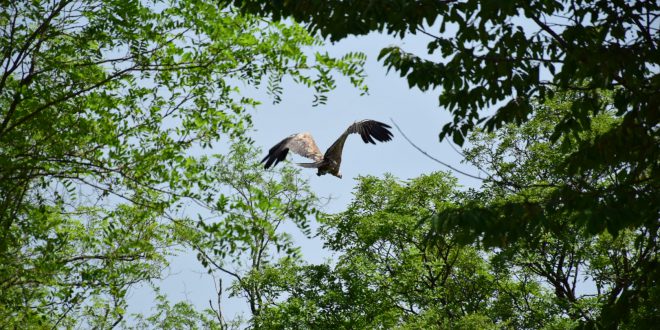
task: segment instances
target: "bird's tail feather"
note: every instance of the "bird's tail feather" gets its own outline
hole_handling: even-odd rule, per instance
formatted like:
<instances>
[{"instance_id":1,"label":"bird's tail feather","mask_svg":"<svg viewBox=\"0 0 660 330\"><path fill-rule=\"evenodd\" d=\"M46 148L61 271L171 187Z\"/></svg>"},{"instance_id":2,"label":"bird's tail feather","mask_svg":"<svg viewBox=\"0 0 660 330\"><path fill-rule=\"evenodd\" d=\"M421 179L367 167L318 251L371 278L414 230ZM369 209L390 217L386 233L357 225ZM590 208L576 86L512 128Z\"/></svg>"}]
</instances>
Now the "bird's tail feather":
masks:
<instances>
[{"instance_id":1,"label":"bird's tail feather","mask_svg":"<svg viewBox=\"0 0 660 330\"><path fill-rule=\"evenodd\" d=\"M320 165L320 163L295 163L298 165L307 168L318 168Z\"/></svg>"}]
</instances>

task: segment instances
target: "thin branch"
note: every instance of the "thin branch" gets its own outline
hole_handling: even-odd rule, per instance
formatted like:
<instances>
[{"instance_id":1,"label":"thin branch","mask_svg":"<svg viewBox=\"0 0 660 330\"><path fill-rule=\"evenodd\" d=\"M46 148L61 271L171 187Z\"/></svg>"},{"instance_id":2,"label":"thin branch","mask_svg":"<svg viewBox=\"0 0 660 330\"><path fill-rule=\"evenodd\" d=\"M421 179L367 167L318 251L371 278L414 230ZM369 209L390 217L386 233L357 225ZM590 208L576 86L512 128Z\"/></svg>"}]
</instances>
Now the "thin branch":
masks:
<instances>
[{"instance_id":1,"label":"thin branch","mask_svg":"<svg viewBox=\"0 0 660 330\"><path fill-rule=\"evenodd\" d=\"M128 261L133 261L146 257L140 254L132 255L128 255L109 256L107 255L83 255L67 259L62 260L62 262L67 263L78 261L101 260L105 260Z\"/></svg>"},{"instance_id":2,"label":"thin branch","mask_svg":"<svg viewBox=\"0 0 660 330\"><path fill-rule=\"evenodd\" d=\"M111 323L110 329L114 329L116 327L120 324L124 317L124 315L120 313L118 316L118 317L112 325ZM119 307L118 299L116 297L112 300L114 300L114 304L115 310Z\"/></svg>"},{"instance_id":3,"label":"thin branch","mask_svg":"<svg viewBox=\"0 0 660 330\"><path fill-rule=\"evenodd\" d=\"M241 276L236 273L229 270L221 266L212 259L201 247L194 244L193 243L193 247L200 253L201 253L204 258L217 269L237 279L241 285L245 285Z\"/></svg>"},{"instance_id":4,"label":"thin branch","mask_svg":"<svg viewBox=\"0 0 660 330\"><path fill-rule=\"evenodd\" d=\"M408 142L410 144L416 149L429 158L438 163L454 171L464 175L481 181L485 181L486 179L464 172L448 164L443 162L436 158L430 155L425 151L419 147L413 142L409 139L397 124L391 117L390 120L396 128L401 134Z\"/></svg>"},{"instance_id":5,"label":"thin branch","mask_svg":"<svg viewBox=\"0 0 660 330\"><path fill-rule=\"evenodd\" d=\"M60 97L49 101L39 107L32 112L26 115L19 119L10 126L5 129L4 131L0 131L0 137L8 132L12 130L16 127L26 122L38 114L45 109L57 104L63 102L99 87L131 71L136 70L136 66L132 66L132 67L122 70L115 72L111 75L89 86L84 87L79 90L67 93Z\"/></svg>"},{"instance_id":6,"label":"thin branch","mask_svg":"<svg viewBox=\"0 0 660 330\"><path fill-rule=\"evenodd\" d=\"M10 68L4 72L0 81L0 90L3 90L7 79L19 66L22 62L26 55L27 50L28 50L32 43L39 35L43 36L43 33L48 29L51 22L71 1L67 0L59 3L57 7L53 9L49 16L45 18L35 30L27 37L23 47L19 50L15 60L11 68ZM8 48L8 52L5 56L8 62L11 62L10 57L10 48ZM18 16L18 13L15 15Z\"/></svg>"},{"instance_id":7,"label":"thin branch","mask_svg":"<svg viewBox=\"0 0 660 330\"><path fill-rule=\"evenodd\" d=\"M450 146L455 152L461 156L461 157L466 158L465 154L459 150L458 149L454 144L453 142L448 140Z\"/></svg>"},{"instance_id":8,"label":"thin branch","mask_svg":"<svg viewBox=\"0 0 660 330\"><path fill-rule=\"evenodd\" d=\"M537 17L531 17L532 20L542 29L551 35L560 45L566 52L569 48L569 44L559 35L546 24L543 22Z\"/></svg>"},{"instance_id":9,"label":"thin branch","mask_svg":"<svg viewBox=\"0 0 660 330\"><path fill-rule=\"evenodd\" d=\"M222 282L222 278L218 278L218 284L213 283L216 287L217 297L218 310L216 310L213 306L212 302L209 298L209 303L210 307L215 314L220 326L220 329L226 329L227 325L223 315L222 314L222 295L223 291Z\"/></svg>"},{"instance_id":10,"label":"thin branch","mask_svg":"<svg viewBox=\"0 0 660 330\"><path fill-rule=\"evenodd\" d=\"M640 29L641 33L642 36L647 40L648 44L654 52L656 50L656 46L654 41L653 38L650 33L641 23L636 15L631 15L632 18L635 24Z\"/></svg>"},{"instance_id":11,"label":"thin branch","mask_svg":"<svg viewBox=\"0 0 660 330\"><path fill-rule=\"evenodd\" d=\"M57 329L58 326L64 319L69 313L73 308L77 306L78 305L74 303L70 303L68 307L59 317L51 329Z\"/></svg>"}]
</instances>

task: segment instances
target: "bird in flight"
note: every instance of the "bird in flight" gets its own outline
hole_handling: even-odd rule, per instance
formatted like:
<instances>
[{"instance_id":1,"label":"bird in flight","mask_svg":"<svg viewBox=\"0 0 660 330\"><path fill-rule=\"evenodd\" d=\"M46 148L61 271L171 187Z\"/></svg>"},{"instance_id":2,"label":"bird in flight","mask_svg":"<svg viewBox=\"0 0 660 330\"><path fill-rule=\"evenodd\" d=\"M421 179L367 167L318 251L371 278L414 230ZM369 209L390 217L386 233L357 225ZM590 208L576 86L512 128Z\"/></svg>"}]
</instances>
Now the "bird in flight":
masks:
<instances>
[{"instance_id":1,"label":"bird in flight","mask_svg":"<svg viewBox=\"0 0 660 330\"><path fill-rule=\"evenodd\" d=\"M286 158L289 150L299 155L313 160L315 162L309 163L296 163L302 167L318 169L317 176L328 174L328 173L342 179L342 175L339 169L341 164L343 147L348 135L355 133L359 134L364 142L375 144L375 140L382 142L386 142L392 139L392 134L388 129L392 126L373 120L357 121L350 125L332 145L326 150L325 154L321 153L311 134L307 132L294 134L284 139L270 149L268 153L261 162L265 163L264 168L268 169Z\"/></svg>"}]
</instances>

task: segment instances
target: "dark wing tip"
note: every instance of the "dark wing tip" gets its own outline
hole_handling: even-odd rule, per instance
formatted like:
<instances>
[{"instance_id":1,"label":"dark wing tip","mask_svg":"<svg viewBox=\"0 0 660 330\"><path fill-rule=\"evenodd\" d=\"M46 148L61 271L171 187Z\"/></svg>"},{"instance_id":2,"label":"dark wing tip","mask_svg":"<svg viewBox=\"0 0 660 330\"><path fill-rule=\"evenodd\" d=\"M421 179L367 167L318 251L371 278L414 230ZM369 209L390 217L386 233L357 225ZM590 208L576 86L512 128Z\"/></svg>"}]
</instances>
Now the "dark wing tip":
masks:
<instances>
[{"instance_id":1,"label":"dark wing tip","mask_svg":"<svg viewBox=\"0 0 660 330\"><path fill-rule=\"evenodd\" d=\"M373 120L365 120L360 123L360 127L359 131L362 138L365 143L370 143L375 144L374 139L380 142L386 142L392 140L393 134L389 129L391 126L381 122Z\"/></svg>"},{"instance_id":2,"label":"dark wing tip","mask_svg":"<svg viewBox=\"0 0 660 330\"><path fill-rule=\"evenodd\" d=\"M261 164L265 162L264 167L266 169L276 166L279 162L285 159L288 153L289 149L286 145L290 138L289 137L281 141L270 149L268 153L261 161Z\"/></svg>"}]
</instances>

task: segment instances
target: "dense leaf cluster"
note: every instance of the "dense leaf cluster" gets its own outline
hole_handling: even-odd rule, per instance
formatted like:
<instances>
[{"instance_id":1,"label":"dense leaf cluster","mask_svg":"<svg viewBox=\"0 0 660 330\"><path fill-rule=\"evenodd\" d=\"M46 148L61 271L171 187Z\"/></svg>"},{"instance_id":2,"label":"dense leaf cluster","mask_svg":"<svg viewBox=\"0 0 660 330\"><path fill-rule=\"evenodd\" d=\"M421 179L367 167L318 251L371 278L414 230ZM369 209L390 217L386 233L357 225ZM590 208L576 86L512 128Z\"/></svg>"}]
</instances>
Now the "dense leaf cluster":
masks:
<instances>
[{"instance_id":1,"label":"dense leaf cluster","mask_svg":"<svg viewBox=\"0 0 660 330\"><path fill-rule=\"evenodd\" d=\"M565 175L566 169L552 166L568 156L551 141L554 128L563 111L570 111L570 102L561 99L521 126L509 125L493 133L482 132L471 135L472 147L465 150L466 160L485 171L497 173L497 180L487 181L480 190L461 191L448 173L433 173L403 182L391 176L360 178L353 200L346 210L323 220L320 235L328 248L336 253L337 260L327 264L280 268L280 280L268 284L290 293L287 299L266 308L254 318L255 325L268 328L368 328L550 329L651 328L658 320L658 239L659 225L638 223L632 228L595 234L582 222L590 219L579 212L556 212L536 206L536 202L554 194L558 185L573 178ZM592 130L581 133L583 139L606 131L620 119L609 112L594 118ZM604 185L615 177L602 174L588 178L593 185ZM432 232L431 225L445 226Z\"/></svg>"},{"instance_id":2,"label":"dense leaf cluster","mask_svg":"<svg viewBox=\"0 0 660 330\"><path fill-rule=\"evenodd\" d=\"M220 1L173 0L153 1L34 0L0 2L0 327L70 328L81 327L233 328L247 325L257 328L547 328L653 328L660 320L658 241L660 205L660 77L659 3L652 1L561 0L512 1L335 1ZM488 175L481 190L462 191L448 173L433 173L403 182L393 177L361 177L348 210L323 219L320 237L338 260L320 265L304 265L288 230L295 227L310 236L310 217L319 215L317 198L293 169L264 174L245 134L251 125L248 110L260 101L242 96L239 86L264 87L277 103L282 95L281 81L287 77L314 90L314 104L322 104L335 84L332 73L339 72L362 91L364 54L350 53L338 60L320 52L311 57L304 47L321 45L308 31L336 40L380 30L393 35L423 34L429 37L428 54L421 56L396 46L383 49L380 58L414 87L426 91L439 89L439 105L453 114L453 120L443 126L440 134L463 146L466 160ZM171 304L159 293L153 315L126 321L127 293L132 286L159 278L170 254L182 247L193 249L204 267L218 279L217 302L201 313L184 301ZM224 288L231 296L245 299L250 307L250 320L225 319ZM226 148L227 154L211 156L213 147ZM278 21L289 16L308 27ZM234 281L226 288L221 280L228 277Z\"/></svg>"},{"instance_id":3,"label":"dense leaf cluster","mask_svg":"<svg viewBox=\"0 0 660 330\"><path fill-rule=\"evenodd\" d=\"M281 93L280 82L285 76L314 90L319 104L334 86L333 73L348 75L356 86L361 86L363 56L354 53L338 60L321 53L312 58L302 49L320 44L299 25L268 22L227 8L219 10L213 1L147 1L40 0L34 1L0 1L0 328L20 327L24 324L41 324L45 327L66 327L87 322L89 327L109 328L118 324L125 315L127 289L134 284L159 277L172 246L179 241L176 219L183 213L187 201L202 198L201 188L222 182L206 173L210 164L204 156L222 140L244 140L251 121L247 110L260 102L241 96L238 86L266 87L277 102Z\"/></svg>"},{"instance_id":4,"label":"dense leaf cluster","mask_svg":"<svg viewBox=\"0 0 660 330\"><path fill-rule=\"evenodd\" d=\"M271 1L236 0L232 2L244 11L276 18L291 17L306 24L309 29L336 41L350 35L363 35L373 31L382 31L404 37L408 34L423 34L429 37L428 55L412 54L397 46L384 48L379 55L385 65L407 79L410 86L424 90L439 89L439 106L453 114L453 120L443 125L440 138L450 137L461 146L471 132L480 127L492 132L511 123L520 125L544 109L533 105L552 101L555 92L571 92L574 97L569 110L562 113L554 128L551 141L561 141L566 152L573 152L558 165L568 170L564 173L578 180L595 172L612 172L618 179L607 186L595 187L580 184L562 185L542 203L512 203L475 211L474 217L525 219L519 222L530 223L541 209L582 213L584 221L593 233L607 229L613 232L642 223L650 224L658 221L658 188L660 184L660 131L660 32L659 27L660 5L654 1L565 0L495 1ZM592 118L611 110L620 120L590 139L571 139L592 127ZM469 226L468 230L491 231L487 227ZM459 223L463 221L447 213L447 218ZM607 91L610 96L603 98L602 91Z\"/></svg>"}]
</instances>

